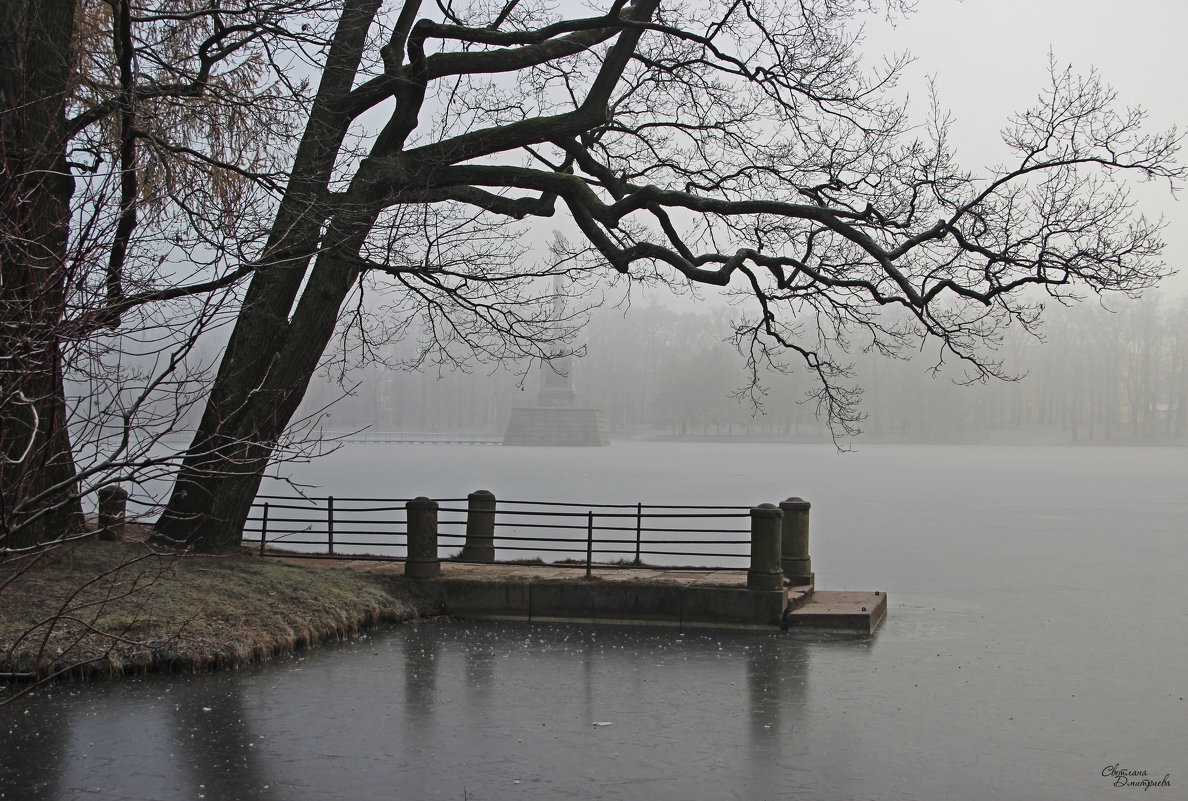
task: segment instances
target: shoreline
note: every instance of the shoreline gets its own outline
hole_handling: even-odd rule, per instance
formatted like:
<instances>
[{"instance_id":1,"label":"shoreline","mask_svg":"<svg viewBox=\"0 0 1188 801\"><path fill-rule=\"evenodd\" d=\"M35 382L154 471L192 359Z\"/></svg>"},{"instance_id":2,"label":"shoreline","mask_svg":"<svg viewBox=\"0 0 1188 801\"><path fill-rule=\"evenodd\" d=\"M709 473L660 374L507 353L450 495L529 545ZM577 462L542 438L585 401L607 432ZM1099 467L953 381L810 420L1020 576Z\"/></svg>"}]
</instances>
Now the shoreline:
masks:
<instances>
[{"instance_id":1,"label":"shoreline","mask_svg":"<svg viewBox=\"0 0 1188 801\"><path fill-rule=\"evenodd\" d=\"M92 680L160 672L194 673L253 664L379 626L434 616L429 604L405 592L393 578L366 571L295 565L245 554L224 556L182 555L156 550L134 534L121 542L102 541L95 537L50 550L36 558L0 564L0 703L48 680Z\"/></svg>"}]
</instances>

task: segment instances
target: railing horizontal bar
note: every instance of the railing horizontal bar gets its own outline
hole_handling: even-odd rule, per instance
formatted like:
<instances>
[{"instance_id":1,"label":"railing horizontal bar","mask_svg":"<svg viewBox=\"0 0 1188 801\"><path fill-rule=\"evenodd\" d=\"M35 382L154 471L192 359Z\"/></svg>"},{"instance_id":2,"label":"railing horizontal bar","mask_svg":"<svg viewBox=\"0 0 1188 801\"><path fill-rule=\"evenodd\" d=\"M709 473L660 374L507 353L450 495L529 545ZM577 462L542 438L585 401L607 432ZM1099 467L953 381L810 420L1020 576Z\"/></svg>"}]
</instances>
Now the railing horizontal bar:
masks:
<instances>
[{"instance_id":1,"label":"railing horizontal bar","mask_svg":"<svg viewBox=\"0 0 1188 801\"><path fill-rule=\"evenodd\" d=\"M318 517L287 517L283 516L279 517L274 517L270 514L269 519L270 527L273 522L280 523L312 523L325 524L326 518L324 514Z\"/></svg>"},{"instance_id":2,"label":"railing horizontal bar","mask_svg":"<svg viewBox=\"0 0 1188 801\"><path fill-rule=\"evenodd\" d=\"M397 528L403 529L406 524L406 520L392 521L381 519L343 519L335 515L335 526L341 525L348 526L360 526L364 525L377 526L384 526L390 530ZM324 519L320 522L325 523Z\"/></svg>"},{"instance_id":3,"label":"railing horizontal bar","mask_svg":"<svg viewBox=\"0 0 1188 801\"><path fill-rule=\"evenodd\" d=\"M637 504L608 504L518 500L507 500L499 499L500 508L505 505L521 505L596 508L618 508L636 510ZM738 510L749 509L749 507L718 505L676 505L644 504L643 509L683 509Z\"/></svg>"},{"instance_id":4,"label":"railing horizontal bar","mask_svg":"<svg viewBox=\"0 0 1188 801\"><path fill-rule=\"evenodd\" d=\"M709 534L736 534L741 537L749 535L749 530L737 529L697 528L699 529L658 527L644 527L639 530L644 534L655 533L659 534L676 533L692 535ZM379 523L397 528L405 526L408 521L401 519L378 521L371 519L353 520L340 517L336 506L335 528L342 527L347 531L360 531L354 526L373 525ZM285 524L318 524L321 528L326 522L324 517L273 517L270 513L269 522L270 530L276 525L281 526ZM512 526L523 528L584 529L584 526L563 524L552 525L540 523L502 523L501 526ZM635 526L606 526L594 525L594 531L611 531L636 532ZM440 526L460 526L465 524L465 519L464 520L439 521ZM246 522L262 522L262 517L248 517ZM384 532L392 530L385 528Z\"/></svg>"},{"instance_id":5,"label":"railing horizontal bar","mask_svg":"<svg viewBox=\"0 0 1188 801\"><path fill-rule=\"evenodd\" d=\"M644 529L644 533L658 533L662 534L685 533L692 535L707 534L716 535L727 534L725 535L735 534L743 536L750 532L730 530L698 529L694 530L682 529ZM542 529L564 531L585 530L583 526L560 524L540 524L518 523L516 524L506 524L517 529ZM629 531L634 532L634 528L616 527L603 527L595 526L594 531ZM516 534L509 534L505 531L499 531L500 536L511 538L516 538Z\"/></svg>"},{"instance_id":6,"label":"railing horizontal bar","mask_svg":"<svg viewBox=\"0 0 1188 801\"><path fill-rule=\"evenodd\" d=\"M496 543L497 547L503 543L518 542L526 542L531 543L535 542L552 543L570 543L579 544L584 548L585 538L580 538L572 536L534 536L530 534L501 535L497 533L496 538Z\"/></svg>"},{"instance_id":7,"label":"railing horizontal bar","mask_svg":"<svg viewBox=\"0 0 1188 801\"><path fill-rule=\"evenodd\" d=\"M373 537L382 540L390 540L402 543L406 540L406 534L403 532L396 532L376 530L358 530L340 531L336 524L335 533L335 542L340 541L340 534L344 534L348 536L360 536ZM319 530L314 530L295 532L304 534L317 535L323 537L324 543L328 531L324 528ZM271 541L272 528L270 528L269 532Z\"/></svg>"},{"instance_id":8,"label":"railing horizontal bar","mask_svg":"<svg viewBox=\"0 0 1188 801\"><path fill-rule=\"evenodd\" d=\"M642 548L649 549L655 546L684 545L699 547L710 546L726 546L747 547L750 543L737 540L699 540L666 539L662 540L651 540L640 543ZM513 542L583 543L583 540L568 538L563 539L555 538L523 537L516 536L500 539L499 544ZM613 538L597 538L593 541L597 544L610 545L628 545L635 546L635 539Z\"/></svg>"},{"instance_id":9,"label":"railing horizontal bar","mask_svg":"<svg viewBox=\"0 0 1188 801\"><path fill-rule=\"evenodd\" d=\"M742 560L749 559L749 556L745 554L730 554L719 552L679 551L646 551L647 555L662 556L678 556L707 557L723 559L733 559Z\"/></svg>"},{"instance_id":10,"label":"railing horizontal bar","mask_svg":"<svg viewBox=\"0 0 1188 801\"><path fill-rule=\"evenodd\" d=\"M638 515L634 513L599 513L595 519L740 519L748 518L750 514L749 510L745 513L723 514L702 514L698 513L676 514L646 514ZM497 509L498 516L534 517L556 517L560 518L573 517L586 517L588 512L542 511L510 509L501 504ZM466 513L467 509L462 508L439 507L438 512Z\"/></svg>"},{"instance_id":11,"label":"railing horizontal bar","mask_svg":"<svg viewBox=\"0 0 1188 801\"><path fill-rule=\"evenodd\" d=\"M390 549L395 548L404 549L407 547L402 543L387 543L363 540L340 540L336 535L334 544L336 549L343 546L379 548L386 548ZM326 540L323 539L314 544L326 545Z\"/></svg>"},{"instance_id":12,"label":"railing horizontal bar","mask_svg":"<svg viewBox=\"0 0 1188 801\"><path fill-rule=\"evenodd\" d=\"M746 560L746 556L727 554L699 552L667 551L663 552L644 552L645 557L675 556L684 557L709 557L719 559L739 561ZM568 554L584 565L584 551L569 549L532 548L509 548L504 550L526 553ZM615 555L623 555L630 556L634 554L634 550L602 550L594 549L595 556L605 557ZM717 570L717 567L702 566L702 569Z\"/></svg>"},{"instance_id":13,"label":"railing horizontal bar","mask_svg":"<svg viewBox=\"0 0 1188 801\"><path fill-rule=\"evenodd\" d=\"M500 550L565 552L579 554L584 552L582 540L543 540L517 539L499 544ZM270 531L269 543L282 542L293 544L326 545L326 539L323 532L287 531ZM749 558L747 553L660 550L653 547L646 547L641 550L643 554L716 556L734 558ZM606 541L596 541L595 552L608 553L634 553L634 542L626 540ZM364 545L376 547L406 547L405 537L392 541L375 540L343 539L336 536L335 545ZM464 544L465 538L459 535L439 538L457 544ZM353 532L356 536L367 536L386 537L385 533ZM740 545L732 542L705 542L697 545ZM648 545L678 545L687 544L680 541L661 542ZM610 547L617 545L625 546L620 548ZM534 543L548 543L540 546Z\"/></svg>"},{"instance_id":14,"label":"railing horizontal bar","mask_svg":"<svg viewBox=\"0 0 1188 801\"><path fill-rule=\"evenodd\" d=\"M652 513L644 512L638 516L644 519L653 518L669 519L698 518L710 519L715 518L749 518L750 514L750 509L744 511L731 513L698 513L694 512L688 513ZM618 517L635 517L635 515L625 514L620 515L612 515Z\"/></svg>"},{"instance_id":15,"label":"railing horizontal bar","mask_svg":"<svg viewBox=\"0 0 1188 801\"><path fill-rule=\"evenodd\" d=\"M704 566L698 565L636 565L629 563L599 563L592 566L600 570L627 570L650 569L661 569L665 571L704 571L708 569ZM585 570L585 564L583 560L579 562L549 563L541 563L542 567ZM732 567L712 567L714 573L745 572L748 568Z\"/></svg>"},{"instance_id":16,"label":"railing horizontal bar","mask_svg":"<svg viewBox=\"0 0 1188 801\"><path fill-rule=\"evenodd\" d=\"M550 529L568 530L572 529L585 531L586 525L581 525L561 523L540 523L512 522L510 523L498 523L499 527L505 529L508 527L517 528L527 528Z\"/></svg>"},{"instance_id":17,"label":"railing horizontal bar","mask_svg":"<svg viewBox=\"0 0 1188 801\"><path fill-rule=\"evenodd\" d=\"M335 522L341 519L345 521L381 523L403 521L407 518L402 511L399 516L382 516L378 515L362 516L340 515L337 508L335 508ZM326 510L297 510L312 513L321 512L312 517L294 514L282 514L275 519L282 520L303 521L312 519L325 521ZM269 519L273 518L272 510L270 510Z\"/></svg>"},{"instance_id":18,"label":"railing horizontal bar","mask_svg":"<svg viewBox=\"0 0 1188 801\"><path fill-rule=\"evenodd\" d=\"M351 502L362 502L392 504L403 504L415 498L369 497L340 497L335 495L335 504L340 501ZM256 500L276 500L296 502L304 502L312 504L324 504L327 496L316 496L312 495L307 498L289 495L285 496L260 494L255 496ZM434 499L441 503L467 502L468 498L450 498Z\"/></svg>"},{"instance_id":19,"label":"railing horizontal bar","mask_svg":"<svg viewBox=\"0 0 1188 801\"><path fill-rule=\"evenodd\" d=\"M721 534L728 534L749 535L751 531L742 529L696 528L640 527L638 530L643 534L652 533ZM604 526L594 525L595 531L623 531L635 533L637 530L636 526Z\"/></svg>"},{"instance_id":20,"label":"railing horizontal bar","mask_svg":"<svg viewBox=\"0 0 1188 801\"><path fill-rule=\"evenodd\" d=\"M279 506L270 508L270 520L274 510L285 510L292 512L321 513L320 520L325 518L325 507L318 509L307 507L288 507ZM339 510L336 501L335 512L335 518L336 522L340 519L350 520L355 510ZM401 509L396 513L378 518L382 520L403 520L405 516L405 509ZM353 519L375 520L377 516L360 516ZM308 518L298 517L281 517L281 519L303 520ZM249 515L248 520L255 518Z\"/></svg>"},{"instance_id":21,"label":"railing horizontal bar","mask_svg":"<svg viewBox=\"0 0 1188 801\"><path fill-rule=\"evenodd\" d=\"M633 516L638 504L621 504L510 500L499 499L500 512L506 506L522 505L527 506L548 506L581 508L630 509ZM749 513L749 507L734 505L643 504L644 514L654 513L658 510L668 509L687 510L716 510L734 512L741 515ZM391 504L404 504L414 498L368 497L340 497L335 495L335 503L343 502L350 503L361 502ZM256 500L302 502L308 505L325 504L325 496L309 496L308 501L302 497L260 494L255 496ZM453 503L464 503L468 501L467 497L434 499L440 504ZM128 502L137 502L131 496ZM141 505L151 505L146 502Z\"/></svg>"},{"instance_id":22,"label":"railing horizontal bar","mask_svg":"<svg viewBox=\"0 0 1188 801\"><path fill-rule=\"evenodd\" d=\"M330 554L314 552L297 552L291 551L279 553L265 551L264 556L268 558L290 558L340 560L402 561L402 557L371 553L341 554ZM652 568L668 571L703 571L707 569L705 565L643 565L644 569ZM584 560L561 563L540 563L542 567L565 569L585 570ZM628 563L606 563L593 565L598 570L625 570L640 569L640 566ZM744 567L716 566L710 569L720 573L743 573L748 569ZM456 559L442 560L460 563L471 563L466 560Z\"/></svg>"},{"instance_id":23,"label":"railing horizontal bar","mask_svg":"<svg viewBox=\"0 0 1188 801\"><path fill-rule=\"evenodd\" d=\"M586 503L542 501L520 500L506 500L500 499L498 504L510 506L519 505L534 506L576 507L586 509L595 508L612 509L610 508L635 509L637 504Z\"/></svg>"},{"instance_id":24,"label":"railing horizontal bar","mask_svg":"<svg viewBox=\"0 0 1188 801\"><path fill-rule=\"evenodd\" d=\"M288 551L281 553L271 553L266 551L263 555L270 558L293 558L339 560L365 560L388 561L401 561L403 557L398 557L368 553L344 554L331 554L315 552L294 552Z\"/></svg>"},{"instance_id":25,"label":"railing horizontal bar","mask_svg":"<svg viewBox=\"0 0 1188 801\"><path fill-rule=\"evenodd\" d=\"M336 535L341 534L348 536L364 536L388 539L398 539L403 542L408 534L403 530L395 531L391 530L375 529L356 529L340 530L336 524L335 531ZM324 534L327 530L323 529L318 532Z\"/></svg>"},{"instance_id":26,"label":"railing horizontal bar","mask_svg":"<svg viewBox=\"0 0 1188 801\"><path fill-rule=\"evenodd\" d=\"M750 510L744 512L726 513L646 513L638 514L634 512L601 512L596 515L596 519L742 519L750 517ZM583 516L587 513L576 512L542 511L509 509L501 505L497 513L521 516L551 516L564 517Z\"/></svg>"},{"instance_id":27,"label":"railing horizontal bar","mask_svg":"<svg viewBox=\"0 0 1188 801\"><path fill-rule=\"evenodd\" d=\"M748 547L750 543L737 540L687 540L666 539L662 540L646 540L641 543L641 547L646 551L656 546L679 545L686 545L699 547L708 546L727 546ZM634 547L634 540L618 539L600 539L595 542L624 544L631 543Z\"/></svg>"},{"instance_id":28,"label":"railing horizontal bar","mask_svg":"<svg viewBox=\"0 0 1188 801\"><path fill-rule=\"evenodd\" d=\"M585 548L560 548L534 545L532 546L500 546L501 550L531 552L547 552L558 553L585 554Z\"/></svg>"}]
</instances>

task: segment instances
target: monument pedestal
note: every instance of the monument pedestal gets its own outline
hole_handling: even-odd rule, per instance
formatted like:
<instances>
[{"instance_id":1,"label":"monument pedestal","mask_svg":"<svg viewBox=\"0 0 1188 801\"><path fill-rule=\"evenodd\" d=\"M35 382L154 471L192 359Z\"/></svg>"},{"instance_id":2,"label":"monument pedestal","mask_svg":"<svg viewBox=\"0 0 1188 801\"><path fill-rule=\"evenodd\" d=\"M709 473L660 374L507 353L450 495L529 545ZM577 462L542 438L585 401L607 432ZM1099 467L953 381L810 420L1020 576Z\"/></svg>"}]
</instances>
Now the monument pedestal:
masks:
<instances>
[{"instance_id":1,"label":"monument pedestal","mask_svg":"<svg viewBox=\"0 0 1188 801\"><path fill-rule=\"evenodd\" d=\"M572 354L558 354L539 365L540 385L535 406L512 408L502 444L506 446L609 446L610 442L602 409L577 407L577 394L573 380L574 358ZM562 276L554 276L554 311L556 320L564 320L564 289Z\"/></svg>"},{"instance_id":2,"label":"monument pedestal","mask_svg":"<svg viewBox=\"0 0 1188 801\"><path fill-rule=\"evenodd\" d=\"M586 408L532 407L512 408L502 445L520 446L610 446L605 420L601 409Z\"/></svg>"}]
</instances>

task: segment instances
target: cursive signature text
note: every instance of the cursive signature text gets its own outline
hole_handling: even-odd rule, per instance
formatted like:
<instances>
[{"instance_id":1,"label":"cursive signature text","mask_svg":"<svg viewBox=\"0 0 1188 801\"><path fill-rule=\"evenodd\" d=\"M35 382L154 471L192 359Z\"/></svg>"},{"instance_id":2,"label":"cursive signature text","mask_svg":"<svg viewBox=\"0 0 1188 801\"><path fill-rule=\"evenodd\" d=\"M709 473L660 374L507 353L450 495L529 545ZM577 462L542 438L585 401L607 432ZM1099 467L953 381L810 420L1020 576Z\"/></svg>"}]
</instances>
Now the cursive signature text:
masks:
<instances>
[{"instance_id":1,"label":"cursive signature text","mask_svg":"<svg viewBox=\"0 0 1188 801\"><path fill-rule=\"evenodd\" d=\"M1165 774L1161 779L1152 778L1146 770L1135 770L1122 767L1119 762L1104 768L1101 773L1103 777L1112 779L1113 787L1141 787L1145 791L1154 787L1172 787L1172 782L1169 774Z\"/></svg>"}]
</instances>

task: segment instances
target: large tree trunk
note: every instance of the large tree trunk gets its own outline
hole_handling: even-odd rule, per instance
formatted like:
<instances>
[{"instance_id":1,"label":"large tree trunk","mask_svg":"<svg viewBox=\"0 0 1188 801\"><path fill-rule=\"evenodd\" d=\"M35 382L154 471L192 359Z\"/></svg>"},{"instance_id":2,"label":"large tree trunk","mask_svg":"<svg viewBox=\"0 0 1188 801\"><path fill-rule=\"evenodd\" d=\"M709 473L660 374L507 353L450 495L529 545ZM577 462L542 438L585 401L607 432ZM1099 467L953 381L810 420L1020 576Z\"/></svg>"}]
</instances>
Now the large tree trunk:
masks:
<instances>
[{"instance_id":1,"label":"large tree trunk","mask_svg":"<svg viewBox=\"0 0 1188 801\"><path fill-rule=\"evenodd\" d=\"M340 306L358 277L358 254L385 202L382 158L401 146L415 128L425 88L422 42L409 50L419 52L396 87L397 111L373 144L372 157L360 164L347 191L331 198L328 187L342 141L352 121L344 109L379 0L348 0L337 28L305 135L296 155L290 183L270 235L269 246L250 285L194 441L184 461L167 508L156 526L158 536L202 551L217 552L238 549L253 497L277 442L297 408L336 325ZM572 116L573 131L605 121L609 92L628 61L642 31L626 31L608 57L587 101ZM508 126L507 143L527 135L530 144L545 128ZM576 52L610 35L597 31L565 45ZM409 0L395 28L411 23L418 4ZM658 0L646 0L634 8L641 19L651 15ZM302 282L313 255L317 257L304 288ZM562 135L550 118L547 134ZM449 157L466 161L465 148Z\"/></svg>"},{"instance_id":2,"label":"large tree trunk","mask_svg":"<svg viewBox=\"0 0 1188 801\"><path fill-rule=\"evenodd\" d=\"M201 426L179 473L169 505L156 526L157 536L205 552L226 552L239 548L245 521L276 443L301 402L310 379L335 328L339 308L357 275L348 254L359 247L360 236L353 237L319 256L293 320L279 326L280 335L249 336L251 325L238 326L232 340L235 351L229 350L211 392ZM258 364L255 370L237 369L232 353L247 348ZM267 360L261 364L258 359L262 354Z\"/></svg>"},{"instance_id":3,"label":"large tree trunk","mask_svg":"<svg viewBox=\"0 0 1188 801\"><path fill-rule=\"evenodd\" d=\"M305 134L296 154L290 183L280 205L264 255L251 282L207 402L203 418L177 478L169 504L155 526L158 538L206 552L223 552L238 549L244 523L273 449L301 400L309 380L334 329L338 308L356 275L342 255L358 250L362 235L338 233L339 246L322 251L296 311L289 316L313 254L319 250L320 229L330 215L322 202L351 118L340 110L342 98L350 91L380 0L348 0L336 31Z\"/></svg>"},{"instance_id":4,"label":"large tree trunk","mask_svg":"<svg viewBox=\"0 0 1188 801\"><path fill-rule=\"evenodd\" d=\"M60 342L65 311L70 205L74 184L66 160L65 107L72 67L71 41L74 25L74 0L8 0L0 13L0 120L0 139L3 149L3 175L0 179L0 281L0 447L3 461L0 465L0 547L25 547L60 536L82 525L81 507L74 485L75 472L66 419Z\"/></svg>"}]
</instances>

